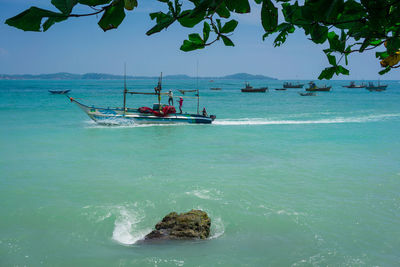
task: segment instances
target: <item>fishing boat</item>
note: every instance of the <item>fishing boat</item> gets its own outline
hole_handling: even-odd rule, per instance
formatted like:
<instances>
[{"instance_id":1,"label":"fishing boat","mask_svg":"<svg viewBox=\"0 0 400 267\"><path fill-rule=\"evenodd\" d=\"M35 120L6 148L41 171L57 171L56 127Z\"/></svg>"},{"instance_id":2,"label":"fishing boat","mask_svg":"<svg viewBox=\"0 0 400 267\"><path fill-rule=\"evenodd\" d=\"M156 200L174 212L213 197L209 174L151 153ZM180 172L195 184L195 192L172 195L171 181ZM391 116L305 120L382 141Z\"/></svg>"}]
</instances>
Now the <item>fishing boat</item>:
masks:
<instances>
[{"instance_id":1,"label":"fishing boat","mask_svg":"<svg viewBox=\"0 0 400 267\"><path fill-rule=\"evenodd\" d=\"M275 88L276 91L284 91L288 89L285 88Z\"/></svg>"},{"instance_id":2,"label":"fishing boat","mask_svg":"<svg viewBox=\"0 0 400 267\"><path fill-rule=\"evenodd\" d=\"M188 90L184 90L178 89L178 91L184 95L186 93L193 92L197 92L197 90L195 89Z\"/></svg>"},{"instance_id":3,"label":"fishing boat","mask_svg":"<svg viewBox=\"0 0 400 267\"><path fill-rule=\"evenodd\" d=\"M197 114L182 113L177 113L174 106L165 105L161 104L161 96L168 93L161 93L162 89L161 83L162 77L161 75L157 87L154 88L155 92L140 92L128 91L125 83L123 94L123 107L110 108L106 108L90 106L84 104L69 96L70 101L76 104L94 121L99 124L110 125L133 124L175 124L179 123L202 124L211 124L217 116L213 115L208 116L204 109L202 114L199 113L199 104L198 89L197 92ZM135 94L150 95L154 95L158 97L158 103L153 104L152 108L148 107L130 108L126 107L126 94L137 95Z\"/></svg>"},{"instance_id":4,"label":"fishing boat","mask_svg":"<svg viewBox=\"0 0 400 267\"><path fill-rule=\"evenodd\" d=\"M386 90L386 89L388 85L381 85L379 81L378 80L378 85L375 86L372 82L369 82L368 86L366 86L366 89L370 91L382 91Z\"/></svg>"},{"instance_id":5,"label":"fishing boat","mask_svg":"<svg viewBox=\"0 0 400 267\"><path fill-rule=\"evenodd\" d=\"M253 88L247 81L245 84L245 88L241 89L241 92L260 92L265 93L268 88L268 87L257 88Z\"/></svg>"},{"instance_id":6,"label":"fishing boat","mask_svg":"<svg viewBox=\"0 0 400 267\"><path fill-rule=\"evenodd\" d=\"M306 91L312 91L310 92L318 91L322 91L326 92L331 90L331 86L327 86L325 85L321 87L318 87L314 82L310 82L308 88L306 88Z\"/></svg>"},{"instance_id":7,"label":"fishing boat","mask_svg":"<svg viewBox=\"0 0 400 267\"><path fill-rule=\"evenodd\" d=\"M365 88L366 86L366 85L362 83L361 85L356 85L354 81L351 81L349 85L345 85L341 87L343 87L353 89L361 88Z\"/></svg>"},{"instance_id":8,"label":"fishing boat","mask_svg":"<svg viewBox=\"0 0 400 267\"><path fill-rule=\"evenodd\" d=\"M210 88L210 90L213 90L218 91L222 89L218 87L217 87L214 87Z\"/></svg>"},{"instance_id":9,"label":"fishing boat","mask_svg":"<svg viewBox=\"0 0 400 267\"><path fill-rule=\"evenodd\" d=\"M66 94L71 91L69 90L47 90L52 94Z\"/></svg>"},{"instance_id":10,"label":"fishing boat","mask_svg":"<svg viewBox=\"0 0 400 267\"><path fill-rule=\"evenodd\" d=\"M314 96L317 94L314 92L300 92L298 93L302 96Z\"/></svg>"},{"instance_id":11,"label":"fishing boat","mask_svg":"<svg viewBox=\"0 0 400 267\"><path fill-rule=\"evenodd\" d=\"M303 88L304 84L301 84L297 82L297 83L284 82L283 87L284 88Z\"/></svg>"}]
</instances>

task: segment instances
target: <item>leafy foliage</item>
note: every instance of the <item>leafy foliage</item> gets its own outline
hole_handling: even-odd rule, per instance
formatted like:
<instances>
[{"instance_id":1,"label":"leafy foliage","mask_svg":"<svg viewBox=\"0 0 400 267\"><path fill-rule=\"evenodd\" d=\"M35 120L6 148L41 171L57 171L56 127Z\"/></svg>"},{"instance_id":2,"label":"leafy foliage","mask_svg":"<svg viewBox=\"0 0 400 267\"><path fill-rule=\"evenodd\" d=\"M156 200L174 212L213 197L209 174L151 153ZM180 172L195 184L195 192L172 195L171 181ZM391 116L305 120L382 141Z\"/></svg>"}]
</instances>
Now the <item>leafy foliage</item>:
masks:
<instances>
[{"instance_id":1,"label":"leafy foliage","mask_svg":"<svg viewBox=\"0 0 400 267\"><path fill-rule=\"evenodd\" d=\"M273 42L274 46L279 46L285 43L289 35L297 29L302 29L307 37L316 44L323 44L329 47L323 50L326 55L330 65L321 72L318 79L329 79L335 75L348 75L349 71L340 64L343 58L347 66L349 56L356 52L362 53L367 50L382 49L375 54L383 69L378 73L383 74L400 67L400 0L307 0L303 1L277 0L254 0L255 3L261 5L260 21L265 32L263 40L273 34L277 35ZM189 34L188 39L183 42L180 49L185 52L204 48L220 40L227 46L234 46L231 36L238 25L237 21L233 19L228 20L232 13L247 13L251 12L249 0L185 0L191 3L192 9L182 10L182 0L157 0L166 4L166 11L159 11L150 13L150 18L155 21L155 25L145 34L151 35L166 29L175 22L186 28L192 28L203 22L203 32ZM121 24L125 17L125 11L132 11L138 4L137 0L50 0L58 12L32 7L17 15L6 20L6 24L27 31L46 31L54 24L65 20L71 17L77 17L102 14L98 24L105 31L116 28ZM78 4L93 8L94 12L86 14L73 14L72 10ZM277 12L280 4L281 15Z\"/></svg>"}]
</instances>

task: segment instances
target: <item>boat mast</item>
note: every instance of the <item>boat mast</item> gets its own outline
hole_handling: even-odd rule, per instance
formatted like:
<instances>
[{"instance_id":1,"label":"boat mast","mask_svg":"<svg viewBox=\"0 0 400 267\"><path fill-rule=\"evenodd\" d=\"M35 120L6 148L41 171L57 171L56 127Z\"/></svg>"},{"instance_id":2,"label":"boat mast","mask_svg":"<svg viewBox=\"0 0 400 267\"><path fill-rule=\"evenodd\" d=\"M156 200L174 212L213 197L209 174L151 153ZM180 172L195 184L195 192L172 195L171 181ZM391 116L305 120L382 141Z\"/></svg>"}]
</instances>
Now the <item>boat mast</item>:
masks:
<instances>
[{"instance_id":1,"label":"boat mast","mask_svg":"<svg viewBox=\"0 0 400 267\"><path fill-rule=\"evenodd\" d=\"M126 63L124 63L124 95L123 104L124 116L126 112L126 96L127 92L126 79Z\"/></svg>"},{"instance_id":2,"label":"boat mast","mask_svg":"<svg viewBox=\"0 0 400 267\"><path fill-rule=\"evenodd\" d=\"M161 86L162 82L162 72L161 72L157 87L158 87L158 91L157 89L158 95L158 100L159 108L161 111L161 94L162 84Z\"/></svg>"},{"instance_id":3,"label":"boat mast","mask_svg":"<svg viewBox=\"0 0 400 267\"><path fill-rule=\"evenodd\" d=\"M198 79L198 66L199 64L197 59L197 66L196 75L196 79L197 95L197 113L199 116L199 94Z\"/></svg>"}]
</instances>

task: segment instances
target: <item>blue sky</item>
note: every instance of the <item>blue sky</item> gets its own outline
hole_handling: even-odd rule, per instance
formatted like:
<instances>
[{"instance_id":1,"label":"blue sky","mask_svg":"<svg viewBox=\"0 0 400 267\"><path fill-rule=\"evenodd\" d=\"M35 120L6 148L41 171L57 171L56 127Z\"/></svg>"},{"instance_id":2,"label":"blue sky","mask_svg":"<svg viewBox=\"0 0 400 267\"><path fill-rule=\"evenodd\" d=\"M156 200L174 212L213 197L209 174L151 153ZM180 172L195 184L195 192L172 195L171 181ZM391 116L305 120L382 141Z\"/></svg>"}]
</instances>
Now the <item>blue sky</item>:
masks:
<instances>
[{"instance_id":1,"label":"blue sky","mask_svg":"<svg viewBox=\"0 0 400 267\"><path fill-rule=\"evenodd\" d=\"M54 10L49 0L0 0L0 74L33 74L63 72L80 73L95 72L117 74L122 74L124 62L127 62L127 74L132 75L140 75L153 76L159 73L196 75L196 62L199 62L199 76L218 76L242 72L265 75L282 79L316 79L322 69L329 65L322 51L323 46L315 45L305 37L302 30L297 30L282 47L274 48L272 43L274 36L262 41L263 30L260 22L258 5L252 4L252 14L234 16L240 23L232 37L236 47L225 47L221 41L203 50L191 52L183 52L178 49L189 33L201 32L201 28L187 29L177 24L160 33L147 37L145 32L154 25L148 14L155 11L166 10L165 5L155 0L140 0L138 8L131 12L127 12L127 16L118 29L104 32L96 25L99 17L73 18L55 25L45 33L25 32L5 25L4 21L30 7L35 6ZM400 73L397 69L382 77L377 73L381 68L372 51L364 54L355 54L350 56L350 76L333 77L336 79L400 79ZM74 13L84 13L90 9L74 9Z\"/></svg>"}]
</instances>

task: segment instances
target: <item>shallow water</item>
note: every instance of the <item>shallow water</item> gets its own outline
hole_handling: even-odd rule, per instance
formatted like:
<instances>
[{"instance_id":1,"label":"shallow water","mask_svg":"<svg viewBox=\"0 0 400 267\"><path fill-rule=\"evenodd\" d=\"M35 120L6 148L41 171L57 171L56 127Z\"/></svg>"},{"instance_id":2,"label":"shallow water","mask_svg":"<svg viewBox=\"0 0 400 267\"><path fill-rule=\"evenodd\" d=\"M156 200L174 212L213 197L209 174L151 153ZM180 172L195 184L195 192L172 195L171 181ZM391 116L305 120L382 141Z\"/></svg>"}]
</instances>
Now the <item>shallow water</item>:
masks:
<instances>
[{"instance_id":1,"label":"shallow water","mask_svg":"<svg viewBox=\"0 0 400 267\"><path fill-rule=\"evenodd\" d=\"M47 90L71 90L72 96L87 104L106 107L122 106L121 81L0 81L0 202L0 265L57 266L236 266L240 265L257 266L395 266L400 264L400 229L398 225L400 218L400 82L390 81L386 92L369 92L364 89L347 89L341 87L346 81L332 81L332 93L319 93L314 97L300 97L297 89L273 91L283 85L281 81L253 81L252 86L269 85L270 91L264 94L241 94L242 81L231 80L199 81L201 104L218 117L213 125L125 126L110 127L96 125L63 95L50 95ZM194 208L206 210L212 218L212 232L209 241L172 242L167 244L141 245L135 243L153 228L156 222L170 211L184 212ZM197 82L189 80L164 80L164 89L193 89ZM156 81L148 80L127 81L129 89L152 90ZM129 106L151 106L155 99L148 96L128 97ZM196 99L184 98L184 111L196 112ZM210 91L209 87L223 87L222 91Z\"/></svg>"}]
</instances>

